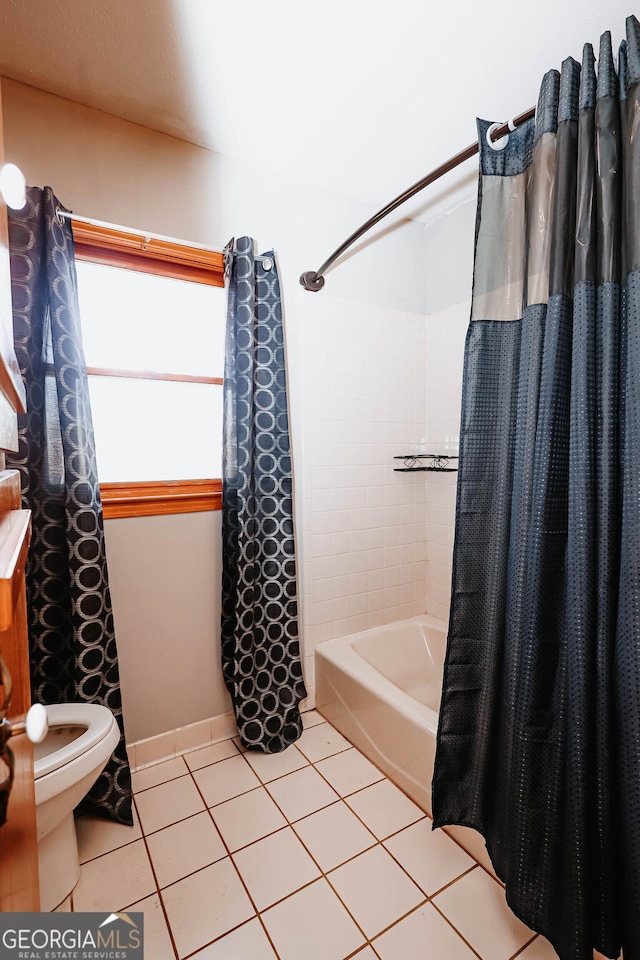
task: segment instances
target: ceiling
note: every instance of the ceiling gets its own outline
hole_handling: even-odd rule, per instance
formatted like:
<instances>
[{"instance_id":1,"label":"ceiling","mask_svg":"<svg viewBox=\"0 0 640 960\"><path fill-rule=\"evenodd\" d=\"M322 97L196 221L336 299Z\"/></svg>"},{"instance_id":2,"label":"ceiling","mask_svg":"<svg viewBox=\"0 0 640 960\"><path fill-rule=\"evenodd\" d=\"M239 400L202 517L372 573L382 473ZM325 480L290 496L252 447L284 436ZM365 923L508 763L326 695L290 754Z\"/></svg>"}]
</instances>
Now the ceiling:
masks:
<instances>
[{"instance_id":1,"label":"ceiling","mask_svg":"<svg viewBox=\"0 0 640 960\"><path fill-rule=\"evenodd\" d=\"M503 0L464 4L458 0L395 0L385 4L364 0L324 0L321 4L293 0L73 0L2 0L0 11L0 74L231 156L252 159L266 169L379 207L475 139L475 116L502 121L534 105L542 74L571 54L579 60L585 40L597 44L601 32L610 28L617 47L629 9L621 0L539 0L526 4ZM470 160L460 172L451 174L406 205L406 214L427 222L475 192L476 163Z\"/></svg>"}]
</instances>

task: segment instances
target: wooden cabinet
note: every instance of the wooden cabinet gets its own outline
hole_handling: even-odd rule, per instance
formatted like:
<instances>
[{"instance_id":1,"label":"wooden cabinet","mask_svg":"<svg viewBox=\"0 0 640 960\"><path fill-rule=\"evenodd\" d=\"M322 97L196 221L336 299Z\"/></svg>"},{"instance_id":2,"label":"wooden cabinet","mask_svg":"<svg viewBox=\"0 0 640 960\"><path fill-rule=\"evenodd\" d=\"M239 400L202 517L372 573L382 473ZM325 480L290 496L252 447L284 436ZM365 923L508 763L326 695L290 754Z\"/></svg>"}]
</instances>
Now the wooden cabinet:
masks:
<instances>
[{"instance_id":1,"label":"wooden cabinet","mask_svg":"<svg viewBox=\"0 0 640 960\"><path fill-rule=\"evenodd\" d=\"M22 721L30 705L30 680L25 589L25 568L30 536L30 514L21 509L20 480L17 471L6 471L4 450L17 450L17 413L25 410L25 395L14 352L8 238L6 207L0 197L0 654L11 676L13 689L8 715L10 721ZM38 911L39 905L35 796L32 747L25 734L10 738L10 745L15 758L14 784L9 799L6 823L0 829L0 911ZM0 166L4 163L0 87Z\"/></svg>"},{"instance_id":2,"label":"wooden cabinet","mask_svg":"<svg viewBox=\"0 0 640 960\"><path fill-rule=\"evenodd\" d=\"M0 654L11 676L13 689L8 716L10 722L23 721L30 704L30 682L25 589L25 567L30 537L30 513L20 509L20 483L17 471L0 472ZM0 909L4 911L39 911L35 798L32 745L24 733L10 739L9 744L15 759L14 783L9 799L6 823L0 829Z\"/></svg>"}]
</instances>

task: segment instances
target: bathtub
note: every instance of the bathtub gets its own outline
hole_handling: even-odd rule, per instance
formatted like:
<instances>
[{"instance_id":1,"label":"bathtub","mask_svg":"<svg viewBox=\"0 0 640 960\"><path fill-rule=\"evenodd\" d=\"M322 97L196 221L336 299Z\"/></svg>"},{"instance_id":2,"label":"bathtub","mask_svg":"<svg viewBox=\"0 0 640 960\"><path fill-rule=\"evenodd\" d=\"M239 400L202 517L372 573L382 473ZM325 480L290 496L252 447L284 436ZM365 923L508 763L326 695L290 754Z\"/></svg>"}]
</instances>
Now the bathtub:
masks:
<instances>
[{"instance_id":1,"label":"bathtub","mask_svg":"<svg viewBox=\"0 0 640 960\"><path fill-rule=\"evenodd\" d=\"M431 784L435 755L435 744L446 642L446 629L443 622L427 614L378 627L353 635L324 642L316 647L316 709L423 809L431 815Z\"/></svg>"},{"instance_id":2,"label":"bathtub","mask_svg":"<svg viewBox=\"0 0 640 960\"><path fill-rule=\"evenodd\" d=\"M434 766L436 738L446 644L446 624L432 616L426 614L322 643L315 648L316 680L316 709L431 817L431 783ZM446 831L489 871L493 872L483 839L478 833L466 827L446 826Z\"/></svg>"}]
</instances>

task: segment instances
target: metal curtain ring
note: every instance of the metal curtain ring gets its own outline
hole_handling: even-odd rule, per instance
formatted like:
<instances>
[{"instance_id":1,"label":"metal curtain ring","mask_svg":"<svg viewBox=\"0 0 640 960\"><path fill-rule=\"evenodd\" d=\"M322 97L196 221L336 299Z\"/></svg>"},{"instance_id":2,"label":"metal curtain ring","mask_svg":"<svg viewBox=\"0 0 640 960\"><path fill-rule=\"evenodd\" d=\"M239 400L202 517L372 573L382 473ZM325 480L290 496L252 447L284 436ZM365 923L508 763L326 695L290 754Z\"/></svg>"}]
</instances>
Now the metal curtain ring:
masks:
<instances>
[{"instance_id":1,"label":"metal curtain ring","mask_svg":"<svg viewBox=\"0 0 640 960\"><path fill-rule=\"evenodd\" d=\"M489 126L486 132L486 140L489 147L495 151L500 151L505 148L509 140L509 134L505 134L499 140L495 141L491 140L492 133L499 128L504 125L502 122L495 122Z\"/></svg>"}]
</instances>

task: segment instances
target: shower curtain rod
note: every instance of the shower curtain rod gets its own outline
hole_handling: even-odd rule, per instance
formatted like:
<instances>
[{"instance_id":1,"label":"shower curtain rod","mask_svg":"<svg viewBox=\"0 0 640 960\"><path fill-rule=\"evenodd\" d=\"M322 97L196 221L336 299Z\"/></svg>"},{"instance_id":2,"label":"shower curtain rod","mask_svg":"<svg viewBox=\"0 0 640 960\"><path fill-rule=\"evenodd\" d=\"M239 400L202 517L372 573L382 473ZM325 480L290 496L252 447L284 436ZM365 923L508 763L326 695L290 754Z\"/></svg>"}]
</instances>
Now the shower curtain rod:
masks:
<instances>
[{"instance_id":1,"label":"shower curtain rod","mask_svg":"<svg viewBox=\"0 0 640 960\"><path fill-rule=\"evenodd\" d=\"M477 153L479 148L476 141L422 178L385 206L346 239L316 271L307 271L300 276L300 283L306 290L314 292L321 290L325 282L324 273L351 245L391 212L426 187ZM490 137L494 141L499 139L517 126L535 116L535 106L506 123L494 126Z\"/></svg>"}]
</instances>

